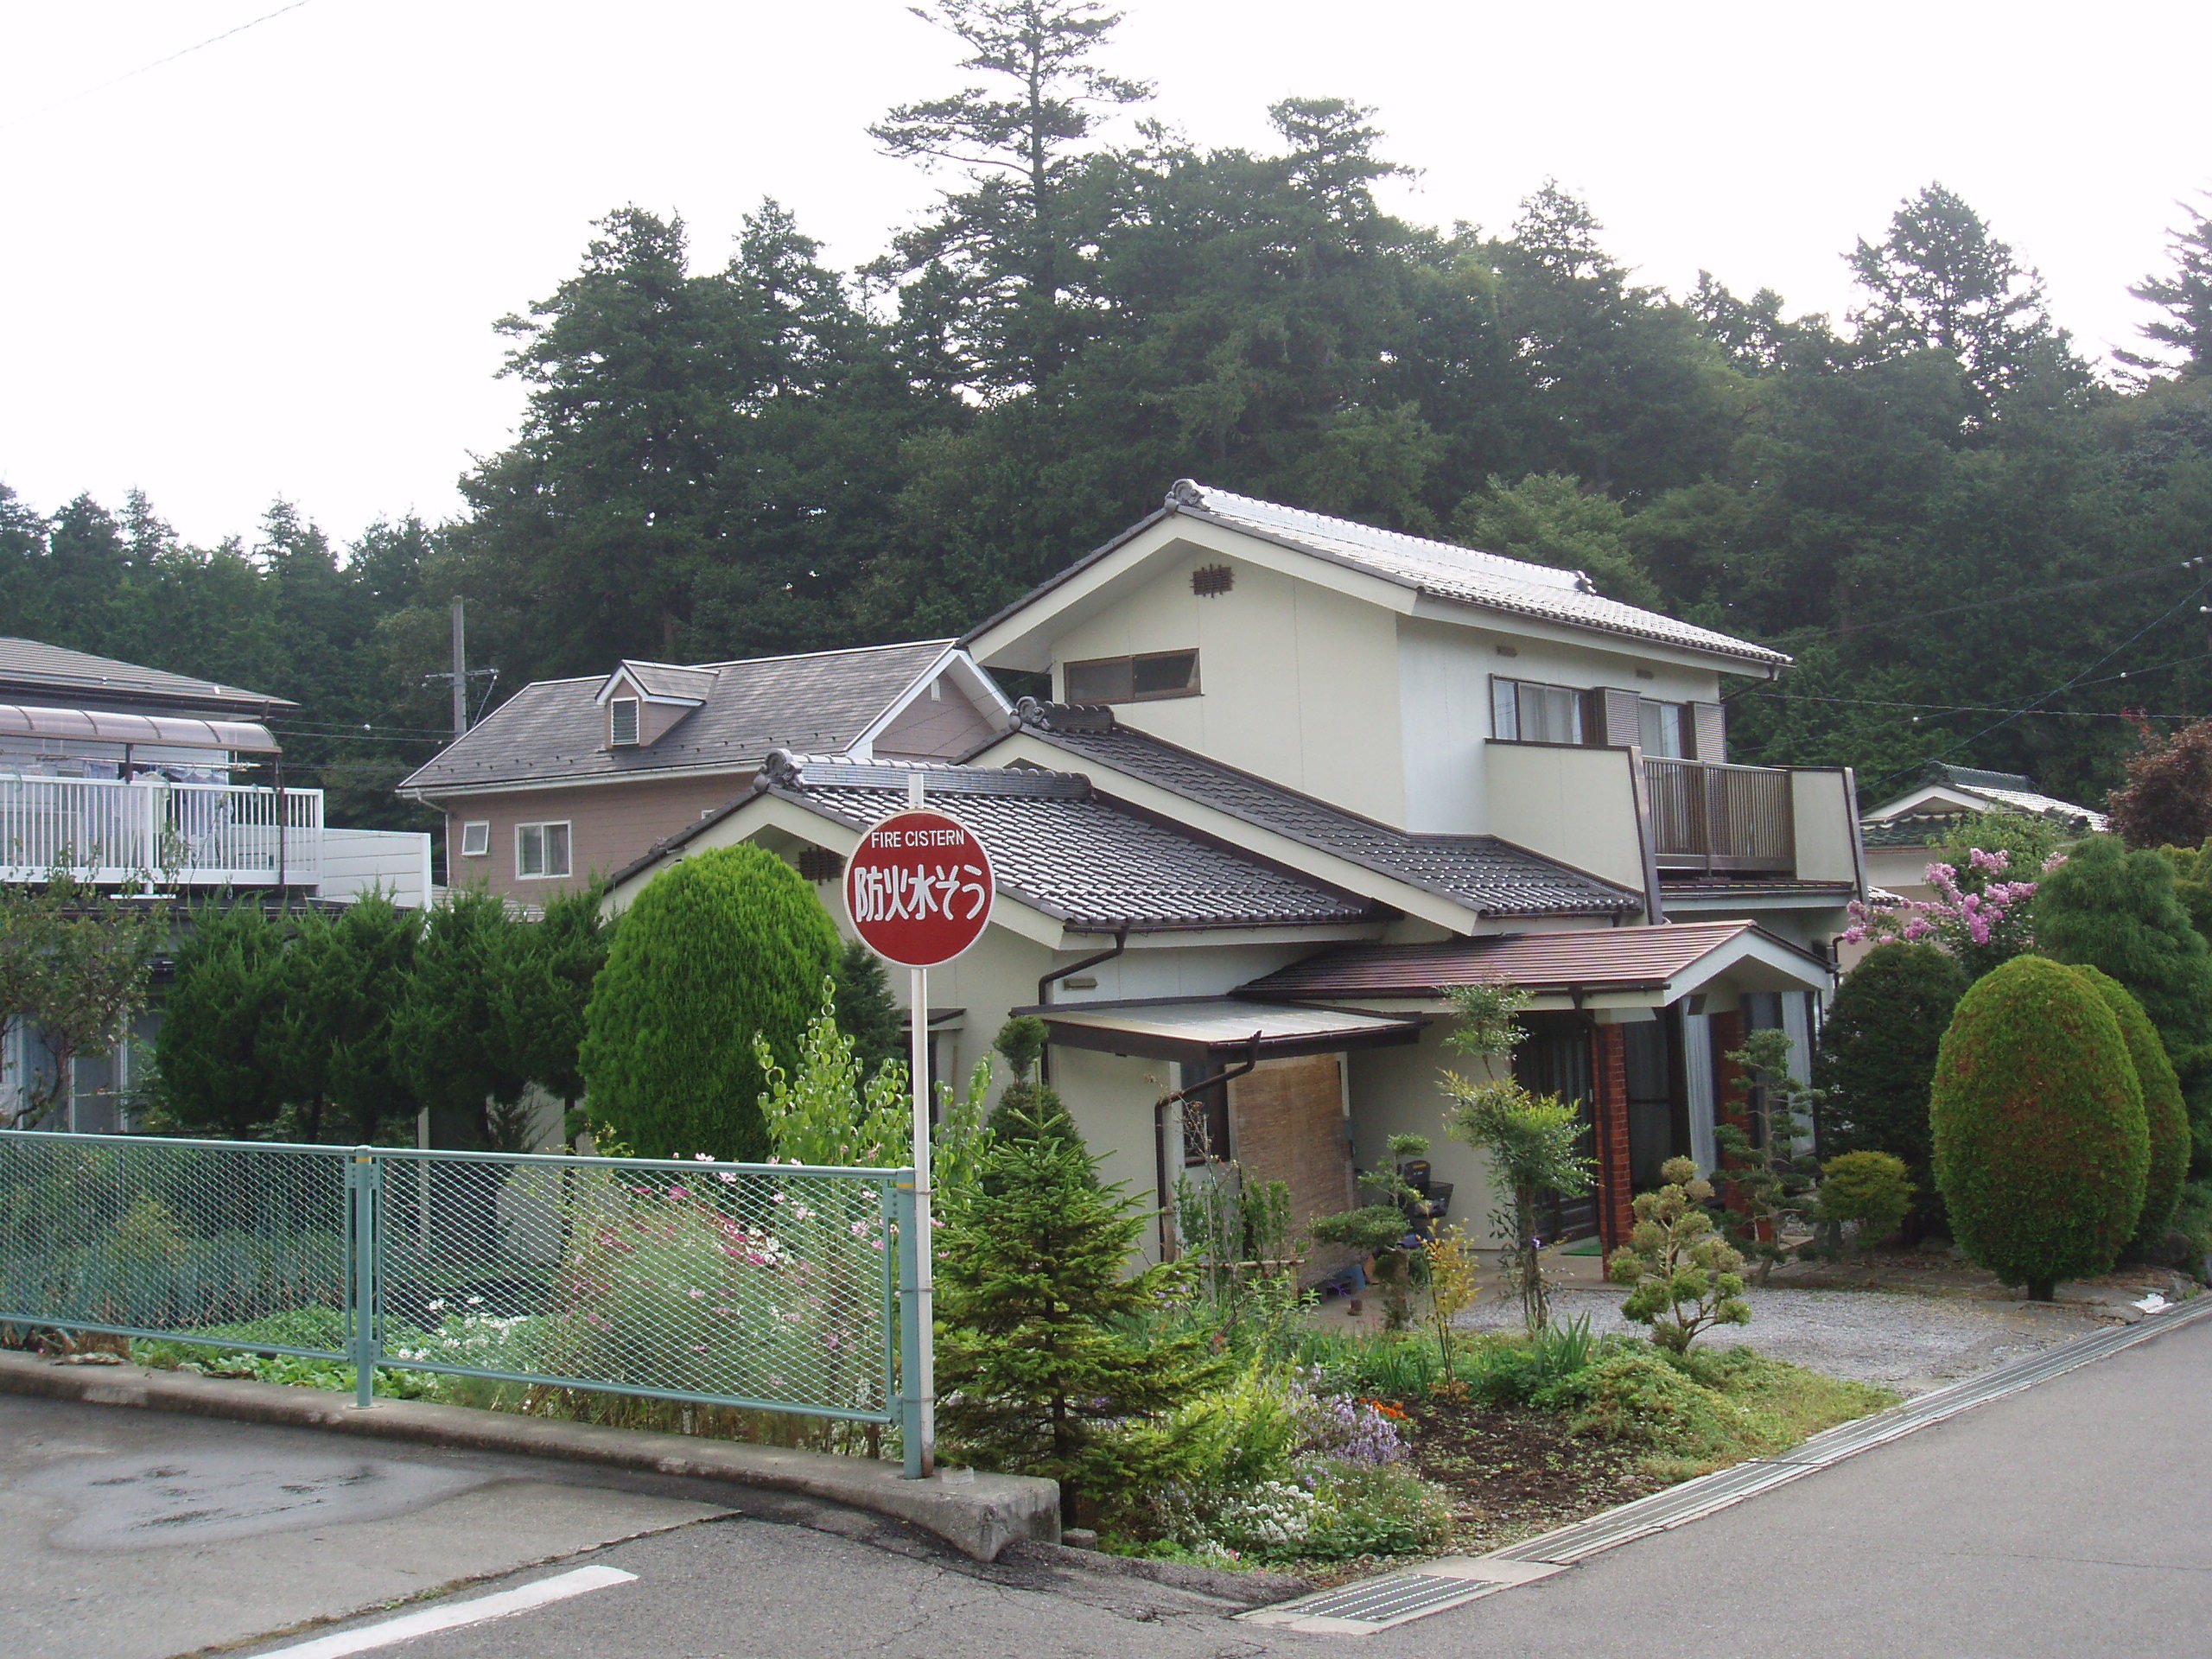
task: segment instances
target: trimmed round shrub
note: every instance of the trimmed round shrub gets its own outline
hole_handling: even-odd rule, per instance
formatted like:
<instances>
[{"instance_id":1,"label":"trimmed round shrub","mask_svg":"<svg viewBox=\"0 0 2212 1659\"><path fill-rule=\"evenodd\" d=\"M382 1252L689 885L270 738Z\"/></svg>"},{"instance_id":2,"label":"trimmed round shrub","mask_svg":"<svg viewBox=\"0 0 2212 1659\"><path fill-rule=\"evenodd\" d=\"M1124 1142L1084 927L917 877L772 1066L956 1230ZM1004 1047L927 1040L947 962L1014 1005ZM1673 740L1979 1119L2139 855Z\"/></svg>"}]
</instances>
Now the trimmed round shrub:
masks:
<instances>
[{"instance_id":1,"label":"trimmed round shrub","mask_svg":"<svg viewBox=\"0 0 2212 1659\"><path fill-rule=\"evenodd\" d=\"M766 1085L753 1052L754 1033L765 1036L778 1063L788 1070L797 1065L798 1043L839 958L838 933L813 890L781 857L746 842L678 861L645 887L623 918L588 1003L582 1059L588 1114L639 1156L760 1159L768 1148L759 1100Z\"/></svg>"},{"instance_id":2,"label":"trimmed round shrub","mask_svg":"<svg viewBox=\"0 0 2212 1659\"><path fill-rule=\"evenodd\" d=\"M1923 1221L1937 1219L1928 1108L1939 1043L1968 980L1952 957L1928 944L1891 942L1878 945L1842 979L1823 1023L1814 1060L1812 1082L1824 1092L1819 1110L1820 1145L1824 1155L1875 1151L1902 1159L1918 1189Z\"/></svg>"},{"instance_id":3,"label":"trimmed round shrub","mask_svg":"<svg viewBox=\"0 0 2212 1659\"><path fill-rule=\"evenodd\" d=\"M2190 1131L2179 1083L2159 1034L2139 1001L2115 980L2098 969L2084 965L2073 969L2089 982L2113 1010L2128 1048L2142 1093L2149 1140L2149 1158L2144 1200L2128 1249L2134 1254L2149 1255L2161 1249L2186 1177L2190 1154Z\"/></svg>"},{"instance_id":4,"label":"trimmed round shrub","mask_svg":"<svg viewBox=\"0 0 2212 1659\"><path fill-rule=\"evenodd\" d=\"M1961 1000L1940 1048L1931 1104L1935 1173L1948 1207L1953 1232L1967 1257L2038 1300L2048 1300L2057 1280L2107 1271L2131 1236L2143 1204L2149 1160L2149 1135L2140 1089L2116 1015L2081 975L2044 957L2021 956L1976 982Z\"/></svg>"},{"instance_id":5,"label":"trimmed round shrub","mask_svg":"<svg viewBox=\"0 0 2212 1659\"><path fill-rule=\"evenodd\" d=\"M1817 1195L1822 1219L1838 1224L1858 1222L1859 1249L1868 1249L1897 1228L1911 1208L1915 1188L1905 1163L1897 1156L1885 1152L1867 1150L1843 1153L1824 1163Z\"/></svg>"}]
</instances>

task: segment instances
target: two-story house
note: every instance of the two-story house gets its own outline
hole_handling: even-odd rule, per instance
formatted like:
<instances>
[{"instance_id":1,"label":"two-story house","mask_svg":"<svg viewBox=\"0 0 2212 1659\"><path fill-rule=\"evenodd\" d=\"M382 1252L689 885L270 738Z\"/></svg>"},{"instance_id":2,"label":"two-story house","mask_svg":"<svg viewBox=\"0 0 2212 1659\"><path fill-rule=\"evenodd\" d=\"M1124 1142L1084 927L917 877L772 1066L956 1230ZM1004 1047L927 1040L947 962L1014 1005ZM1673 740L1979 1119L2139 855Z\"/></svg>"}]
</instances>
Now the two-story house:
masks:
<instances>
[{"instance_id":1,"label":"two-story house","mask_svg":"<svg viewBox=\"0 0 2212 1659\"><path fill-rule=\"evenodd\" d=\"M0 882L40 883L59 867L98 887L131 890L149 883L194 896L261 893L273 902L346 902L374 887L410 906L430 903L429 839L421 833L335 829L324 824L322 791L283 776L282 747L266 722L297 713L297 705L280 697L27 639L0 637ZM58 1126L102 1131L119 1126L118 1104L137 1083L131 1073L158 1020L158 1010L145 1017L134 1041L114 1055L79 1058L68 1121ZM12 1020L0 1037L0 1105L13 1109L28 1079L53 1065L36 1032Z\"/></svg>"},{"instance_id":2,"label":"two-story house","mask_svg":"<svg viewBox=\"0 0 2212 1659\"><path fill-rule=\"evenodd\" d=\"M1008 702L957 641L933 640L695 665L623 660L605 674L530 683L401 783L398 792L444 813L447 880L455 885L482 885L522 909L629 863L745 791L767 755L780 748L852 757L950 758L966 753L1005 722Z\"/></svg>"},{"instance_id":3,"label":"two-story house","mask_svg":"<svg viewBox=\"0 0 2212 1659\"><path fill-rule=\"evenodd\" d=\"M1433 1179L1453 1185L1452 1212L1478 1230L1491 1206L1479 1157L1441 1135L1444 987L1493 978L1524 986L1536 998L1520 1062L1525 1081L1582 1102L1599 1186L1590 1199L1556 1206L1550 1236L1624 1234L1630 1196L1678 1151L1709 1166L1731 1070L1720 1058L1756 1026L1785 1028L1804 1053L1831 976L1827 944L1863 885L1852 778L1845 770L1747 767L1726 760L1723 676L1773 677L1788 664L1780 652L1601 597L1581 575L1259 502L1183 481L1159 511L975 630L963 642L981 664L1051 676L1056 702L1025 702L960 765L921 766L928 799L969 819L1001 866L1001 906L982 941L929 982L940 1077L974 1065L1009 1011L1039 1012L1052 1030L1053 1079L1112 1177L1165 1198L1178 1178L1232 1156L1249 1177L1288 1180L1301 1218L1348 1206L1393 1132L1430 1135ZM787 855L838 911L837 866L915 768L785 754L772 760L744 796L617 875L611 907L691 849L753 838ZM1154 1248L1175 1247L1166 1217Z\"/></svg>"}]
</instances>

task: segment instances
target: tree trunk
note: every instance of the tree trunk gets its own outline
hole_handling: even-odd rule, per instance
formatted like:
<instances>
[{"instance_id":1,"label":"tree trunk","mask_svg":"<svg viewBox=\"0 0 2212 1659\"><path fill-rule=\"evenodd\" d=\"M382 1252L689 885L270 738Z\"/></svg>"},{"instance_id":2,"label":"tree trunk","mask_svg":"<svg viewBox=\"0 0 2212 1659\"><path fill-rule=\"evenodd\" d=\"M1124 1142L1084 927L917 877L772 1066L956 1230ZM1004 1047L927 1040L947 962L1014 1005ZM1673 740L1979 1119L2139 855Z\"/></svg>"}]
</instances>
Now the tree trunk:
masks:
<instances>
[{"instance_id":1,"label":"tree trunk","mask_svg":"<svg viewBox=\"0 0 2212 1659\"><path fill-rule=\"evenodd\" d=\"M2031 1279L2027 1283L2026 1291L2027 1300L2033 1301L2048 1302L2055 1300L2055 1281L2048 1279L2039 1280Z\"/></svg>"}]
</instances>

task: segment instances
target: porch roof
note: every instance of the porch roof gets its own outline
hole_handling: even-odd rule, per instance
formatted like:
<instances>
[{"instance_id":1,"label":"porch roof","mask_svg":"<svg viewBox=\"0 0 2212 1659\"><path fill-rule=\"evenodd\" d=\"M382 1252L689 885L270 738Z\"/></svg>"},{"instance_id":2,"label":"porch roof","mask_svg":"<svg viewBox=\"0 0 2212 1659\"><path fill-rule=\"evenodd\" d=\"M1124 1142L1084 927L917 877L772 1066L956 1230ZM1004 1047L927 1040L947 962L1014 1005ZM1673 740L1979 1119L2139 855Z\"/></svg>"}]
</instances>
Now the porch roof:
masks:
<instances>
[{"instance_id":1,"label":"porch roof","mask_svg":"<svg viewBox=\"0 0 2212 1659\"><path fill-rule=\"evenodd\" d=\"M98 709L0 704L0 735L170 747L204 748L245 753L277 753L281 748L264 725L247 721L211 720L176 715L153 715Z\"/></svg>"},{"instance_id":2,"label":"porch roof","mask_svg":"<svg viewBox=\"0 0 2212 1659\"><path fill-rule=\"evenodd\" d=\"M1484 935L1428 944L1357 945L1329 950L1236 988L1239 995L1300 1001L1338 996L1433 999L1452 986L1480 982L1509 983L1535 991L1573 992L1681 991L1706 968L1707 978L1749 956L1805 986L1825 989L1832 977L1826 963L1745 920L1730 920L1548 932Z\"/></svg>"},{"instance_id":3,"label":"porch roof","mask_svg":"<svg viewBox=\"0 0 2212 1659\"><path fill-rule=\"evenodd\" d=\"M1259 1058L1275 1058L1416 1043L1427 1017L1257 1002L1230 997L1151 999L1037 1006L1013 1010L1044 1019L1054 1044L1126 1055L1198 1062L1250 1052L1256 1037Z\"/></svg>"}]
</instances>

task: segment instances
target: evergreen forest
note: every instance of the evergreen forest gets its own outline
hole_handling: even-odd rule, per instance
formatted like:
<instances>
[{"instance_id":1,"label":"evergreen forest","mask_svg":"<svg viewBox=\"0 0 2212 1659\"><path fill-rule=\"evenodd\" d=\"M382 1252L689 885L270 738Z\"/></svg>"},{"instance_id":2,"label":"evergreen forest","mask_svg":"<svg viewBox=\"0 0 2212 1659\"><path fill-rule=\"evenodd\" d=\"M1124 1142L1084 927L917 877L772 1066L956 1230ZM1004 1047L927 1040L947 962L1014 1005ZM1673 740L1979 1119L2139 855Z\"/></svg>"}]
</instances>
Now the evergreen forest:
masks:
<instances>
[{"instance_id":1,"label":"evergreen forest","mask_svg":"<svg viewBox=\"0 0 2212 1659\"><path fill-rule=\"evenodd\" d=\"M728 251L694 246L681 219L619 205L592 227L579 269L498 327L528 406L516 441L468 471L454 520L379 524L341 547L283 501L255 530L209 549L184 544L147 499L35 504L0 487L0 631L255 688L301 703L279 726L292 781L327 787L334 823L416 824L390 788L442 741L450 598L467 598L480 703L543 677L603 672L621 655L693 662L958 632L1154 508L1177 477L1590 573L1601 591L1792 652L1796 671L1731 695L1732 759L1856 766L1869 803L1932 758L2032 773L2054 794L2100 803L2140 735L2212 710L2212 200L2177 204L2166 263L2133 288L2144 321L2138 350L2094 361L2051 319L2031 259L1942 183L1928 183L1844 250L1859 297L1843 315L1803 315L1771 290L1738 295L1707 275L1686 294L1649 286L1608 251L1599 205L1536 181L1509 226L1420 226L1385 212L1377 190L1407 168L1368 110L1331 98L1284 98L1264 149L1197 148L1099 54L1115 17L1086 0L941 0L931 12L964 43L963 90L926 89L870 129L882 150L931 170L942 194L862 269L832 270L789 207L761 201Z\"/></svg>"}]
</instances>

